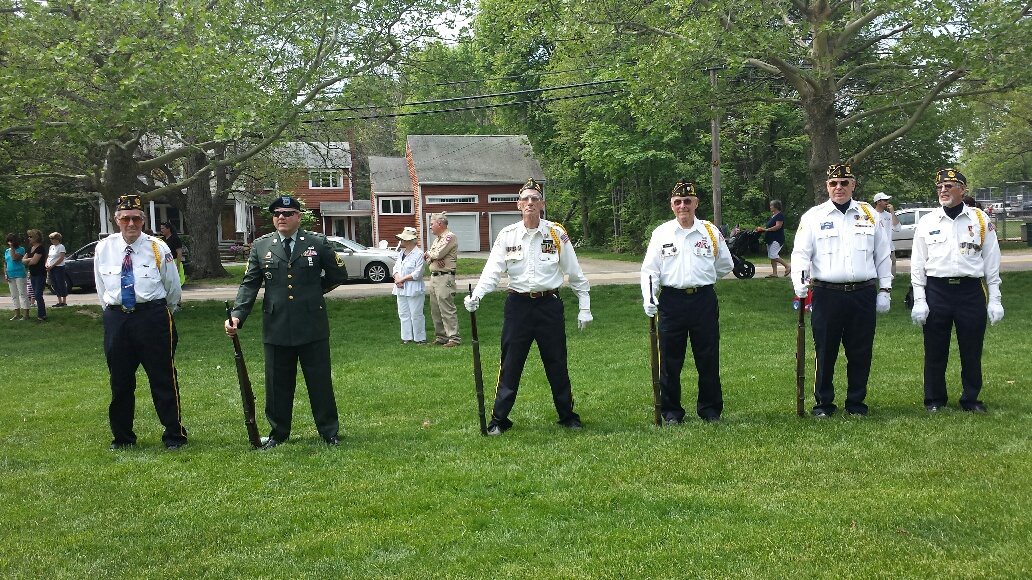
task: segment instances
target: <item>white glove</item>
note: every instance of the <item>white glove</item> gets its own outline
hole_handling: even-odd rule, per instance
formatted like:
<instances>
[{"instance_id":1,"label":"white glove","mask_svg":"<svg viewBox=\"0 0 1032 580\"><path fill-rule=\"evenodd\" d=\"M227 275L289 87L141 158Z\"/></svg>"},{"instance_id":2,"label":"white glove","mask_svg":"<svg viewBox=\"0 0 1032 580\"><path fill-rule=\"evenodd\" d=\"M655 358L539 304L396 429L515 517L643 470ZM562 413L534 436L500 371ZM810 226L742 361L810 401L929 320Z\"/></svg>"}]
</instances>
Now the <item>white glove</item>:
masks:
<instances>
[{"instance_id":1,"label":"white glove","mask_svg":"<svg viewBox=\"0 0 1032 580\"><path fill-rule=\"evenodd\" d=\"M648 301L643 303L645 314L649 317L653 317L657 314L658 310L658 306L650 301Z\"/></svg>"},{"instance_id":2,"label":"white glove","mask_svg":"<svg viewBox=\"0 0 1032 580\"><path fill-rule=\"evenodd\" d=\"M879 292L877 296L876 312L880 314L888 312L890 309L891 297L889 293L885 292Z\"/></svg>"},{"instance_id":3,"label":"white glove","mask_svg":"<svg viewBox=\"0 0 1032 580\"><path fill-rule=\"evenodd\" d=\"M593 320L593 318L589 309L580 309L578 316L578 329L582 331L586 328L587 324Z\"/></svg>"},{"instance_id":4,"label":"white glove","mask_svg":"<svg viewBox=\"0 0 1032 580\"><path fill-rule=\"evenodd\" d=\"M479 305L480 299L473 296L467 295L464 299L464 305L468 312L474 312L478 309Z\"/></svg>"},{"instance_id":5,"label":"white glove","mask_svg":"<svg viewBox=\"0 0 1032 580\"><path fill-rule=\"evenodd\" d=\"M911 314L913 324L924 325L929 315L929 308L925 299L916 299Z\"/></svg>"},{"instance_id":6,"label":"white glove","mask_svg":"<svg viewBox=\"0 0 1032 580\"><path fill-rule=\"evenodd\" d=\"M799 298L805 298L807 294L808 290L808 286L804 285L799 286L795 286L794 291L795 289L795 296Z\"/></svg>"},{"instance_id":7,"label":"white glove","mask_svg":"<svg viewBox=\"0 0 1032 580\"><path fill-rule=\"evenodd\" d=\"M1004 310L1002 306L1002 302L990 300L989 304L987 306L987 310L991 326L1001 321L1004 316Z\"/></svg>"}]
</instances>

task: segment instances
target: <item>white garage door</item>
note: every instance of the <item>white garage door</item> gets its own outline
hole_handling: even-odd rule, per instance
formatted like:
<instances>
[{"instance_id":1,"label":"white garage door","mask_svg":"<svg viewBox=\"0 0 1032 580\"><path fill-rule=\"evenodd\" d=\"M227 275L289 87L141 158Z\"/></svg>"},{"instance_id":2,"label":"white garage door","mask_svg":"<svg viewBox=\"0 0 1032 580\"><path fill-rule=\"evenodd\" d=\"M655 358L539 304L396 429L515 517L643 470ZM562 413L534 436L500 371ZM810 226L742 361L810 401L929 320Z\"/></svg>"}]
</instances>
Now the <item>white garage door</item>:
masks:
<instances>
[{"instance_id":1,"label":"white garage door","mask_svg":"<svg viewBox=\"0 0 1032 580\"><path fill-rule=\"evenodd\" d=\"M492 245L497 237L498 233L505 227L521 220L521 214L518 212L507 212L505 213L494 213L490 214L490 238Z\"/></svg>"},{"instance_id":2,"label":"white garage door","mask_svg":"<svg viewBox=\"0 0 1032 580\"><path fill-rule=\"evenodd\" d=\"M447 228L458 237L459 251L466 252L475 252L481 250L480 243L478 214L458 214L449 212L447 216L449 223ZM431 231L429 225L429 218L431 214L427 214L426 217L427 248L431 246L436 238Z\"/></svg>"}]
</instances>

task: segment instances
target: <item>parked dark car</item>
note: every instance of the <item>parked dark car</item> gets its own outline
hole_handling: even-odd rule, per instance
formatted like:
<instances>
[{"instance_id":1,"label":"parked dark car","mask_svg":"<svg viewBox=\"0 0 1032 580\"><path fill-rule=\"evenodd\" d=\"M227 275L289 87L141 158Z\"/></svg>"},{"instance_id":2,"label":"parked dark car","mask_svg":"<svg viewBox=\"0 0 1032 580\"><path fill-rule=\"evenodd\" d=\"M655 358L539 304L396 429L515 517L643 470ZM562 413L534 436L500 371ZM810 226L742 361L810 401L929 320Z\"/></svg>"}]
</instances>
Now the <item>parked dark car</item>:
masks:
<instances>
[{"instance_id":1,"label":"parked dark car","mask_svg":"<svg viewBox=\"0 0 1032 580\"><path fill-rule=\"evenodd\" d=\"M94 268L93 270L95 247L98 242L94 241L80 248L71 254L67 254L64 263L69 290L75 287L86 289L95 289ZM188 276L192 270L188 249L184 247L183 255L184 263L184 269Z\"/></svg>"}]
</instances>

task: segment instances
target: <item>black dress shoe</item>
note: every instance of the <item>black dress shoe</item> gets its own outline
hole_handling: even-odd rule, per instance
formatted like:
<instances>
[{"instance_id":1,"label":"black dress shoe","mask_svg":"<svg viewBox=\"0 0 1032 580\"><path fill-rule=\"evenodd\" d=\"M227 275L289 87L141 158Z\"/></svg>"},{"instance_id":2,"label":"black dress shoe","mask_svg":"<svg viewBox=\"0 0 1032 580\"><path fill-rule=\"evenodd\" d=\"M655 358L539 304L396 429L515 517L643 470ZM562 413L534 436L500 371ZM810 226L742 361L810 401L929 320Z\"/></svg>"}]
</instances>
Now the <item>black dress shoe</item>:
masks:
<instances>
[{"instance_id":1,"label":"black dress shoe","mask_svg":"<svg viewBox=\"0 0 1032 580\"><path fill-rule=\"evenodd\" d=\"M703 418L703 420L709 423L713 423L717 424L721 423L721 418L718 416L708 416Z\"/></svg>"},{"instance_id":2,"label":"black dress shoe","mask_svg":"<svg viewBox=\"0 0 1032 580\"><path fill-rule=\"evenodd\" d=\"M565 422L560 421L559 424L568 429L573 430L581 430L582 426L580 420L576 419L573 419Z\"/></svg>"},{"instance_id":3,"label":"black dress shoe","mask_svg":"<svg viewBox=\"0 0 1032 580\"><path fill-rule=\"evenodd\" d=\"M176 451L180 449L186 445L186 441L181 443L172 443L166 444L166 450L171 451Z\"/></svg>"},{"instance_id":4,"label":"black dress shoe","mask_svg":"<svg viewBox=\"0 0 1032 580\"><path fill-rule=\"evenodd\" d=\"M667 426L675 426L681 424L682 421L680 419L672 418L666 418L663 423Z\"/></svg>"},{"instance_id":5,"label":"black dress shoe","mask_svg":"<svg viewBox=\"0 0 1032 580\"><path fill-rule=\"evenodd\" d=\"M266 450L271 449L281 444L281 442L270 437L258 450Z\"/></svg>"},{"instance_id":6,"label":"black dress shoe","mask_svg":"<svg viewBox=\"0 0 1032 580\"><path fill-rule=\"evenodd\" d=\"M327 444L332 446L336 446L340 445L341 442L338 436L333 436L326 439L324 440Z\"/></svg>"},{"instance_id":7,"label":"black dress shoe","mask_svg":"<svg viewBox=\"0 0 1032 580\"><path fill-rule=\"evenodd\" d=\"M135 443L129 442L113 442L110 446L110 450L116 450L120 449L133 448L135 447Z\"/></svg>"},{"instance_id":8,"label":"black dress shoe","mask_svg":"<svg viewBox=\"0 0 1032 580\"><path fill-rule=\"evenodd\" d=\"M816 418L826 418L830 417L830 413L822 409L814 409L813 412L813 416Z\"/></svg>"},{"instance_id":9,"label":"black dress shoe","mask_svg":"<svg viewBox=\"0 0 1032 580\"><path fill-rule=\"evenodd\" d=\"M979 414L987 414L987 409L982 403L978 403L968 408L964 408L965 411L974 413Z\"/></svg>"},{"instance_id":10,"label":"black dress shoe","mask_svg":"<svg viewBox=\"0 0 1032 580\"><path fill-rule=\"evenodd\" d=\"M945 407L942 405L936 405L932 404L934 405L926 405L926 410L931 413L936 413L943 409Z\"/></svg>"}]
</instances>

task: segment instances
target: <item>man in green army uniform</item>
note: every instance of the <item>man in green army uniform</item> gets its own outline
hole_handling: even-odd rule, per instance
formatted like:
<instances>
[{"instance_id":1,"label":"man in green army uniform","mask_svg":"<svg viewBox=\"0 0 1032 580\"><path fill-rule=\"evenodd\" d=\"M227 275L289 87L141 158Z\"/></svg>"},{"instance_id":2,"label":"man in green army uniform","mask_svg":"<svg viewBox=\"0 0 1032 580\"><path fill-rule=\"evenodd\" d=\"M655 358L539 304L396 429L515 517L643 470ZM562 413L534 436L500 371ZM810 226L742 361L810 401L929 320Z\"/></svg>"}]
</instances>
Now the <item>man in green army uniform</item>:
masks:
<instances>
[{"instance_id":1,"label":"man in green army uniform","mask_svg":"<svg viewBox=\"0 0 1032 580\"><path fill-rule=\"evenodd\" d=\"M270 449L286 441L291 432L292 410L299 361L305 378L315 422L320 435L329 445L338 445L338 415L331 378L328 319L324 294L347 280L347 273L343 263L322 234L301 230L301 205L295 198L283 195L269 205L276 231L258 238L253 244L231 317L225 324L227 334L234 337L252 310L259 289L264 285L263 320L266 390L266 414L271 430L267 441L261 449Z\"/></svg>"}]
</instances>

